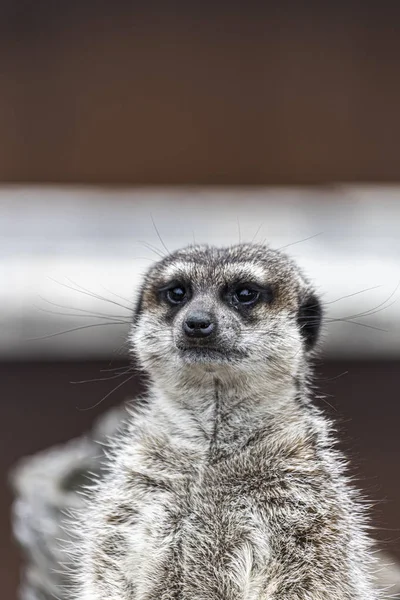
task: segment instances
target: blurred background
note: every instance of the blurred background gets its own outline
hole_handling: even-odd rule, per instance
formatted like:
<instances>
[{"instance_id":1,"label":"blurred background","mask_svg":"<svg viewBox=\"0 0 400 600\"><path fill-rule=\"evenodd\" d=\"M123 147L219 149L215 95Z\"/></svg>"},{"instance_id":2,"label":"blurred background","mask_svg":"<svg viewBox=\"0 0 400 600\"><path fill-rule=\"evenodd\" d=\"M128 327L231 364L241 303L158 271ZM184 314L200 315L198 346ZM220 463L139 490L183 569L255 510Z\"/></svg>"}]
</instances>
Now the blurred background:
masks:
<instances>
[{"instance_id":1,"label":"blurred background","mask_svg":"<svg viewBox=\"0 0 400 600\"><path fill-rule=\"evenodd\" d=\"M11 497L6 475L18 459L85 432L99 414L140 392L140 376L124 384L119 378L79 384L73 382L109 377L108 369L126 365L129 359L125 339L140 276L159 255L192 241L225 244L241 241L266 241L275 247L285 247L317 284L332 322L326 326L316 370L318 388L326 400L316 399L336 421L342 446L349 455L356 479L373 501L373 523L385 549L400 558L399 402L400 366L400 4L396 2L279 3L275 2L151 2L84 0L64 2L0 0L0 570L3 599L16 599L21 556L12 538L9 518Z\"/></svg>"}]
</instances>

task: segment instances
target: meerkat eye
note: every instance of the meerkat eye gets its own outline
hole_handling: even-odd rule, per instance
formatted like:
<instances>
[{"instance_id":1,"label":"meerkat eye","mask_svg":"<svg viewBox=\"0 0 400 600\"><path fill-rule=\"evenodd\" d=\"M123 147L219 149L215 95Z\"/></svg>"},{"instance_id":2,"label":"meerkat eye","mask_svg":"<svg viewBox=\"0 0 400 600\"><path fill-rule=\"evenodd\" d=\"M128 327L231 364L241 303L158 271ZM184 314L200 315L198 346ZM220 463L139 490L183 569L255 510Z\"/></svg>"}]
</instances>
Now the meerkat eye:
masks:
<instances>
[{"instance_id":1,"label":"meerkat eye","mask_svg":"<svg viewBox=\"0 0 400 600\"><path fill-rule=\"evenodd\" d=\"M173 305L177 305L183 302L186 298L187 297L187 293L185 287L181 285L177 285L177 286L171 288L167 290L166 291L166 298L169 303Z\"/></svg>"},{"instance_id":2,"label":"meerkat eye","mask_svg":"<svg viewBox=\"0 0 400 600\"><path fill-rule=\"evenodd\" d=\"M258 300L260 296L260 292L254 289L249 286L244 285L237 288L234 293L233 298L234 302L243 305L249 306L255 304Z\"/></svg>"}]
</instances>

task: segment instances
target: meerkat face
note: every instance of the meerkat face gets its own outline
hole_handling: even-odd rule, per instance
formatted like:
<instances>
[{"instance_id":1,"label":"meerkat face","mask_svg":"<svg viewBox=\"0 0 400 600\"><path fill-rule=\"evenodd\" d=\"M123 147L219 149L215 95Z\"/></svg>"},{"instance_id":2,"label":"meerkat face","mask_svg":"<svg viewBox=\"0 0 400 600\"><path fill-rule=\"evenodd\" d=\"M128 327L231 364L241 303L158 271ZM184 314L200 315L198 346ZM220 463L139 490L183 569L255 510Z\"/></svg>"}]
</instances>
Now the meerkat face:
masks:
<instances>
[{"instance_id":1,"label":"meerkat face","mask_svg":"<svg viewBox=\"0 0 400 600\"><path fill-rule=\"evenodd\" d=\"M222 366L260 372L260 365L273 364L277 368L292 369L305 354L313 348L317 339L321 320L321 309L318 299L294 262L284 254L261 245L242 244L224 249L202 246L193 246L177 251L154 265L147 274L140 296L132 332L133 349L146 369L162 369L172 374L177 368L190 366L217 369Z\"/></svg>"}]
</instances>

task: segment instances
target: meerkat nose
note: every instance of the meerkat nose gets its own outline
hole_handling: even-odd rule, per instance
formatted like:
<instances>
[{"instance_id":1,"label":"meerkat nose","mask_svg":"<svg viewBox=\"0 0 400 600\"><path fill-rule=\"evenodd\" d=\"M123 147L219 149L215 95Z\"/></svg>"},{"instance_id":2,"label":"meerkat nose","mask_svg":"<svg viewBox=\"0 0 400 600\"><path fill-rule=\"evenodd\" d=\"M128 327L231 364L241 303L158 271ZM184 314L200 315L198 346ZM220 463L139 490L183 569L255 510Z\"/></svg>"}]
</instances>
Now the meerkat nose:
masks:
<instances>
[{"instance_id":1,"label":"meerkat nose","mask_svg":"<svg viewBox=\"0 0 400 600\"><path fill-rule=\"evenodd\" d=\"M186 335L190 337L194 337L201 338L207 337L211 335L215 329L215 324L212 319L213 319L211 314L205 311L200 310L196 310L188 314L183 324L183 329Z\"/></svg>"}]
</instances>

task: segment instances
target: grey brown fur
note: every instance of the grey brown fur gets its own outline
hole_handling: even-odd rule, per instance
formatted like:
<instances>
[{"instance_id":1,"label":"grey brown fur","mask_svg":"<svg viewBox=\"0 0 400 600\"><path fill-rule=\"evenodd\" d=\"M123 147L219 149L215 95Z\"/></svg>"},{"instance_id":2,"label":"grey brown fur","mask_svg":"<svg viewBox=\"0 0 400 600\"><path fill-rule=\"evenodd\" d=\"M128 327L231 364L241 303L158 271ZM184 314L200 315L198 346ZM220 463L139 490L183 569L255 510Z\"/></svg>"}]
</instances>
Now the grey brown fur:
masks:
<instances>
[{"instance_id":1,"label":"grey brown fur","mask_svg":"<svg viewBox=\"0 0 400 600\"><path fill-rule=\"evenodd\" d=\"M375 600L381 597L373 586L374 563L363 506L347 478L344 461L337 451L329 422L311 403L309 389L310 361L318 333L320 310L316 294L299 269L285 254L259 245L242 244L226 249L193 246L174 253L153 266L146 275L131 336L132 350L149 377L148 403L131 415L128 428L113 444L106 476L92 489L80 528L77 600ZM199 310L211 315L217 331L207 340L188 339L182 329L190 314ZM239 306L235 294L238 284L258 289L261 297L250 307ZM165 288L180 285L188 290L182 305L172 307L166 299Z\"/></svg>"}]
</instances>

